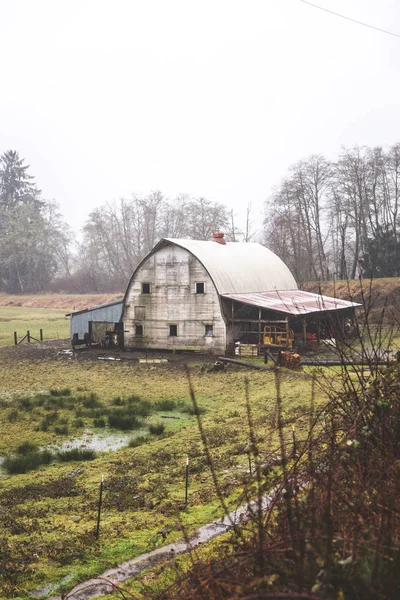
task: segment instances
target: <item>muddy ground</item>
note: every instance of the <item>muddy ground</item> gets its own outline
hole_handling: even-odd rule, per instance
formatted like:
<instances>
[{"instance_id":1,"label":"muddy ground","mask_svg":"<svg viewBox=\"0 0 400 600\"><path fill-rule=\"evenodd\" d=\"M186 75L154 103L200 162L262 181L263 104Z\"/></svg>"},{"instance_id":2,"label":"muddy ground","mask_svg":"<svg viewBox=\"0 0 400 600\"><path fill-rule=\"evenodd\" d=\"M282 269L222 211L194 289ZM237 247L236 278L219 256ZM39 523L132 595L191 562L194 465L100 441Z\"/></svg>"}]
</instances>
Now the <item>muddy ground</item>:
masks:
<instances>
[{"instance_id":1,"label":"muddy ground","mask_svg":"<svg viewBox=\"0 0 400 600\"><path fill-rule=\"evenodd\" d=\"M198 360L200 362L215 362L216 357L209 354L199 353L181 353L149 351L146 353L142 351L123 351L115 349L111 350L97 347L72 349L69 338L64 340L55 340L38 343L24 344L17 346L8 346L0 348L0 365L6 366L7 362L20 361L39 361L45 359L88 361L109 360L110 362L117 361L136 362L147 358L149 365L154 364L159 366L170 365L184 365Z\"/></svg>"}]
</instances>

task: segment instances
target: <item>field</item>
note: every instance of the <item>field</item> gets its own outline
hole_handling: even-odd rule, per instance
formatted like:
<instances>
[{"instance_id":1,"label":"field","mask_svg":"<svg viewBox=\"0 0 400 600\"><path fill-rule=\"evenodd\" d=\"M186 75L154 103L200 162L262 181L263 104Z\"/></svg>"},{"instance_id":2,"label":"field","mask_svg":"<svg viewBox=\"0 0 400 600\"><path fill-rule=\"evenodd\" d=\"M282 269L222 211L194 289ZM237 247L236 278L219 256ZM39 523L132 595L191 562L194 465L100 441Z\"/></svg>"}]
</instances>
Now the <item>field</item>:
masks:
<instances>
[{"instance_id":1,"label":"field","mask_svg":"<svg viewBox=\"0 0 400 600\"><path fill-rule=\"evenodd\" d=\"M34 471L4 475L0 478L0 506L7 508L0 516L6 560L0 567L1 595L26 597L29 592L43 586L43 595L69 587L75 582L162 544L182 536L182 526L188 531L221 515L221 509L190 400L187 377L180 362L155 366L126 362L101 363L96 357L74 360L57 356L56 346L42 357L33 348L24 347L0 349L0 358L4 367L0 376L0 456L15 458L28 443L42 450L52 448L82 435L84 431L95 436L120 436L126 445L118 450L97 453L96 458L87 462L64 462L58 459ZM189 364L208 442L226 504L231 507L237 503L248 476L248 457L243 450L249 440L246 412L244 383L245 375L242 371L208 372L200 361ZM256 435L264 454L277 447L277 435L273 428L276 397L273 372L250 372L251 411ZM290 428L294 422L300 439L307 429L307 415L311 392L311 380L302 374L287 373L283 381L285 422ZM101 419L109 423L110 415L129 409L130 404L139 416L140 430L120 431L114 427L98 428ZM105 478L103 513L99 541L94 538L100 478L103 474ZM185 459L188 455L190 466L189 506L183 511ZM164 432L150 434L148 428L163 423ZM140 433L137 447L129 447L128 442ZM324 402L324 394L319 392L318 401Z\"/></svg>"},{"instance_id":2,"label":"field","mask_svg":"<svg viewBox=\"0 0 400 600\"><path fill-rule=\"evenodd\" d=\"M53 340L66 339L70 337L69 319L65 315L69 312L80 310L99 304L108 302L121 297L121 294L75 295L50 295L21 296L0 294L0 346L8 346L14 344L14 334L15 330L20 340L28 330L33 337L39 339L39 331L43 329L44 340Z\"/></svg>"},{"instance_id":3,"label":"field","mask_svg":"<svg viewBox=\"0 0 400 600\"><path fill-rule=\"evenodd\" d=\"M33 337L39 339L39 334L41 328L43 331L44 340L64 339L69 337L69 320L65 315L66 310L60 309L38 308L14 307L8 306L6 307L0 306L0 346L8 346L14 344L14 332L17 332L18 339L22 338L28 330Z\"/></svg>"},{"instance_id":4,"label":"field","mask_svg":"<svg viewBox=\"0 0 400 600\"><path fill-rule=\"evenodd\" d=\"M273 370L261 372L228 367L221 372L212 370L212 363L197 356L188 357L170 356L167 364L138 364L129 353L120 361L99 360L97 351L82 351L74 357L58 352L69 346L61 340L68 337L68 320L63 317L68 308L52 308L5 306L1 308L0 332L30 329L35 336L35 327L54 332L54 342L0 348L0 463L0 598L46 597L72 589L73 585L120 563L191 533L198 526L221 516L221 501L230 509L245 502L246 495L254 493L249 483L249 456L245 450L251 441L250 419L258 450L264 461L262 487L268 492L280 471L276 381ZM299 444L308 436L311 398L321 408L340 384L338 368L319 371L314 396L310 372L297 373L283 370L281 381L283 433L289 443L294 433ZM167 569L157 569L126 587L140 598L150 598L148 586L158 589L176 575ZM100 482L103 475L105 480L99 539L95 537ZM189 457L189 505L184 504L185 461ZM190 374L198 405L198 417L191 401L186 367ZM216 540L200 551L204 556L220 543ZM246 380L248 380L250 403L246 404ZM219 484L216 489L211 465ZM203 427L203 436L199 432L198 419ZM92 296L89 306L98 303ZM181 564L191 560L182 556Z\"/></svg>"}]
</instances>

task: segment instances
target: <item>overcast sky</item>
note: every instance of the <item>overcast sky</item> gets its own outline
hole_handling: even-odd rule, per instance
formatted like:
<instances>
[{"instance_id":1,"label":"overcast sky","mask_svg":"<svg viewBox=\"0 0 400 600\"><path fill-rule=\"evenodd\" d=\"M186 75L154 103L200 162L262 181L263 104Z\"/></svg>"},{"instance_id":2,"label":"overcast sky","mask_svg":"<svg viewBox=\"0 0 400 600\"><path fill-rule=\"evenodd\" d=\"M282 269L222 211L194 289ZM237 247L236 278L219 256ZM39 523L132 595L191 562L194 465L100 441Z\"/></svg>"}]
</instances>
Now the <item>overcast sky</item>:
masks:
<instances>
[{"instance_id":1,"label":"overcast sky","mask_svg":"<svg viewBox=\"0 0 400 600\"><path fill-rule=\"evenodd\" d=\"M0 0L0 106L1 112L0 151L15 149L25 158L46 198L57 200L66 219L76 230L80 228L92 209L112 199L158 189L171 198L181 192L222 202L243 216L248 201L254 205L254 220L261 219L262 204L293 162L317 152L334 159L343 145L389 145L400 141L400 40L330 15L297 0ZM318 5L400 34L400 3L396 0L314 0Z\"/></svg>"}]
</instances>

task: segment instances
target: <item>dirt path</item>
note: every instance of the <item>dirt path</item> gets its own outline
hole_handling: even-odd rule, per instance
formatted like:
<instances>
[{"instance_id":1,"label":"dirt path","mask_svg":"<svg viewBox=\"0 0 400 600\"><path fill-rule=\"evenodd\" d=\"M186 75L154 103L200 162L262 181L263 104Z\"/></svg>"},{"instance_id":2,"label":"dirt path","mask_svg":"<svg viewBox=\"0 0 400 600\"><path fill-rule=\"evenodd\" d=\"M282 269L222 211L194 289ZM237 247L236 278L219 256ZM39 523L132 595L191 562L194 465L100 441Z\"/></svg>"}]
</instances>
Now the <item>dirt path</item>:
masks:
<instances>
[{"instance_id":1,"label":"dirt path","mask_svg":"<svg viewBox=\"0 0 400 600\"><path fill-rule=\"evenodd\" d=\"M106 571L98 577L79 584L68 593L58 596L51 596L46 600L89 600L96 597L109 594L115 591L115 587L146 570L153 567L162 562L170 560L177 555L187 552L195 547L229 531L237 525L246 521L259 509L257 502L251 502L230 513L220 520L209 523L199 528L191 539L187 541L178 541L141 555L114 568ZM274 500L276 494L272 491L268 496L264 496L261 501L261 510L266 510ZM37 599L46 594L46 588L41 588L31 595Z\"/></svg>"}]
</instances>

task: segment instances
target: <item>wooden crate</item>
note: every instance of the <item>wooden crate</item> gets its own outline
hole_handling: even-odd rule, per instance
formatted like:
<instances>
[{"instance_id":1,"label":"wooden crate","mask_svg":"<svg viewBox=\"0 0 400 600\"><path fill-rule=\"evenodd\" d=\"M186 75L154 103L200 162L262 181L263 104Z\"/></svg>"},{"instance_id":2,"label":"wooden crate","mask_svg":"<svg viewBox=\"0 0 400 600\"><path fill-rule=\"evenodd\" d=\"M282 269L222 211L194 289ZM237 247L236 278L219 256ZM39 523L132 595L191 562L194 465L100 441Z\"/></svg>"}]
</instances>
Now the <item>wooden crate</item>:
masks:
<instances>
[{"instance_id":1,"label":"wooden crate","mask_svg":"<svg viewBox=\"0 0 400 600\"><path fill-rule=\"evenodd\" d=\"M257 357L259 354L259 348L257 344L240 344L238 347L239 350L238 355L242 357Z\"/></svg>"}]
</instances>

